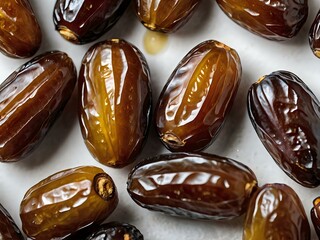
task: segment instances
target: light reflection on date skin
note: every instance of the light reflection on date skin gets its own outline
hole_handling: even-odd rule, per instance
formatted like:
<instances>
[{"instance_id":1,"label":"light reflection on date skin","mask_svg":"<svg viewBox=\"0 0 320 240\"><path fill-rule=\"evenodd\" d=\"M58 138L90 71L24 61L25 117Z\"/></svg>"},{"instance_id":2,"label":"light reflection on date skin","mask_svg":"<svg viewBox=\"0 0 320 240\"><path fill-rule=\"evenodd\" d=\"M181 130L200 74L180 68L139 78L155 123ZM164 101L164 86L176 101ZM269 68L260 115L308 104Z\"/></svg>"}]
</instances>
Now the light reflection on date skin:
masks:
<instances>
[{"instance_id":1,"label":"light reflection on date skin","mask_svg":"<svg viewBox=\"0 0 320 240\"><path fill-rule=\"evenodd\" d=\"M0 204L0 239L3 240L24 240L24 238L20 230L10 215L4 207Z\"/></svg>"},{"instance_id":2,"label":"light reflection on date skin","mask_svg":"<svg viewBox=\"0 0 320 240\"><path fill-rule=\"evenodd\" d=\"M319 10L311 26L309 33L309 43L312 51L316 57L320 58L320 10Z\"/></svg>"}]
</instances>

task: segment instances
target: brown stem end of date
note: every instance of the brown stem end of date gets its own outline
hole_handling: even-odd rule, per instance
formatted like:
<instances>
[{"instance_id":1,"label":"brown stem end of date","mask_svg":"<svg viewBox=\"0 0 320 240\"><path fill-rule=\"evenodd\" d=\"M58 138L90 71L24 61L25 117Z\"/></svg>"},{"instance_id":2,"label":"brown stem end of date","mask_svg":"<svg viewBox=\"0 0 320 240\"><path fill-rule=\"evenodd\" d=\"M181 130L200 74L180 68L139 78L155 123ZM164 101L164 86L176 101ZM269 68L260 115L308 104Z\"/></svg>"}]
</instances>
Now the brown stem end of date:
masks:
<instances>
[{"instance_id":1,"label":"brown stem end of date","mask_svg":"<svg viewBox=\"0 0 320 240\"><path fill-rule=\"evenodd\" d=\"M111 199L112 199L115 194L116 191L114 183L110 176L105 173L100 173L96 175L94 179L94 188L96 192L103 200L107 201Z\"/></svg>"},{"instance_id":2,"label":"brown stem end of date","mask_svg":"<svg viewBox=\"0 0 320 240\"><path fill-rule=\"evenodd\" d=\"M79 44L79 40L77 35L73 32L67 28L63 27L62 27L58 29L59 32L62 37L71 42L77 44Z\"/></svg>"}]
</instances>

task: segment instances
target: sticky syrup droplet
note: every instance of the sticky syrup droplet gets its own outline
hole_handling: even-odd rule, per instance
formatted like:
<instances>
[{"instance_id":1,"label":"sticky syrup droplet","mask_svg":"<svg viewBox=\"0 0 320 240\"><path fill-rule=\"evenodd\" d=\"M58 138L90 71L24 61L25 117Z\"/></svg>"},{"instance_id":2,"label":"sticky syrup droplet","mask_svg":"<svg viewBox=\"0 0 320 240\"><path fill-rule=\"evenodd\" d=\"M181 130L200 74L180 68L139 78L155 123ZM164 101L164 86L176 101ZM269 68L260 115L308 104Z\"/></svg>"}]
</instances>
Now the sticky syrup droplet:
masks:
<instances>
[{"instance_id":1,"label":"sticky syrup droplet","mask_svg":"<svg viewBox=\"0 0 320 240\"><path fill-rule=\"evenodd\" d=\"M168 35L163 33L147 30L147 31L144 36L144 47L147 53L154 55L157 54L163 50L164 50L167 45L168 41Z\"/></svg>"}]
</instances>

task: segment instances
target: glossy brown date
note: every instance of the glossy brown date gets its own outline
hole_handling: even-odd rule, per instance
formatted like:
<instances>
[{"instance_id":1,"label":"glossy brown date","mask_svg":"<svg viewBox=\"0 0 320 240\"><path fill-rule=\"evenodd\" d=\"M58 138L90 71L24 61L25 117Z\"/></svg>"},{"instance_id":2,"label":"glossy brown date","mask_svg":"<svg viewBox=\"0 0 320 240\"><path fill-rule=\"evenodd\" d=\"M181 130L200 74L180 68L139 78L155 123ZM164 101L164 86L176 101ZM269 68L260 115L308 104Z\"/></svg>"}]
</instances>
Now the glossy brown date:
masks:
<instances>
[{"instance_id":1,"label":"glossy brown date","mask_svg":"<svg viewBox=\"0 0 320 240\"><path fill-rule=\"evenodd\" d=\"M253 172L246 166L236 161L215 155L203 154L178 153L162 155L148 159L138 164L130 173L127 184L127 190L132 199L139 205L150 210L159 211L170 215L187 217L197 219L206 219L217 220L230 219L242 215L246 210L250 197L257 187L257 180Z\"/></svg>"},{"instance_id":2,"label":"glossy brown date","mask_svg":"<svg viewBox=\"0 0 320 240\"><path fill-rule=\"evenodd\" d=\"M20 230L15 223L10 215L2 205L0 203L0 239L3 240L24 240L24 238Z\"/></svg>"},{"instance_id":3,"label":"glossy brown date","mask_svg":"<svg viewBox=\"0 0 320 240\"><path fill-rule=\"evenodd\" d=\"M312 222L318 237L319 239L320 237L320 197L317 197L313 202L313 207L310 212Z\"/></svg>"},{"instance_id":4,"label":"glossy brown date","mask_svg":"<svg viewBox=\"0 0 320 240\"><path fill-rule=\"evenodd\" d=\"M306 214L302 204L298 196L293 189L286 185L282 184L266 184L253 194L249 204L244 224L243 240L261 240L276 239L305 240L310 240L310 228Z\"/></svg>"},{"instance_id":5,"label":"glossy brown date","mask_svg":"<svg viewBox=\"0 0 320 240\"><path fill-rule=\"evenodd\" d=\"M310 29L309 34L309 42L311 49L315 56L318 56L316 57L320 58L320 11L319 11L316 16L316 17L313 22Z\"/></svg>"},{"instance_id":6,"label":"glossy brown date","mask_svg":"<svg viewBox=\"0 0 320 240\"><path fill-rule=\"evenodd\" d=\"M168 33L174 32L184 25L190 18L196 9L200 2L200 0L191 0L187 1L183 0L174 0L176 1L168 0L134 0L133 2L136 13L138 17L145 27L151 30Z\"/></svg>"},{"instance_id":7,"label":"glossy brown date","mask_svg":"<svg viewBox=\"0 0 320 240\"><path fill-rule=\"evenodd\" d=\"M33 239L45 240L56 239L62 239L75 232L83 228L99 224L103 221L113 212L117 205L118 201L117 191L113 181L102 169L91 166L84 166L65 170L52 175L38 183L28 190L23 199L20 206L20 215L22 223L22 227L27 236Z\"/></svg>"},{"instance_id":8,"label":"glossy brown date","mask_svg":"<svg viewBox=\"0 0 320 240\"><path fill-rule=\"evenodd\" d=\"M36 53L40 46L42 37L41 30L33 11L31 6L28 0L0 0L0 52L10 57L17 58L25 58L30 57Z\"/></svg>"},{"instance_id":9,"label":"glossy brown date","mask_svg":"<svg viewBox=\"0 0 320 240\"><path fill-rule=\"evenodd\" d=\"M80 123L83 137L87 147L96 160L106 165L113 167L122 167L132 162L143 147L147 133L151 106L151 93L149 68L143 55L138 49L126 41L119 39L110 40L98 43L91 47L85 55L83 59L79 76L79 94L81 99L79 103Z\"/></svg>"},{"instance_id":10,"label":"glossy brown date","mask_svg":"<svg viewBox=\"0 0 320 240\"><path fill-rule=\"evenodd\" d=\"M155 123L159 137L165 146L172 151L199 151L209 146L218 134L232 105L240 82L241 74L241 65L239 57L236 51L221 43L216 41L210 40L201 43L191 50L182 60L173 72L161 93L155 111Z\"/></svg>"},{"instance_id":11,"label":"glossy brown date","mask_svg":"<svg viewBox=\"0 0 320 240\"><path fill-rule=\"evenodd\" d=\"M131 0L81 0L83 1L75 0L57 0L54 9L54 16L53 18L55 27L62 37L71 42L77 44L83 44L91 42L99 38L110 29L111 29L125 11L130 1Z\"/></svg>"},{"instance_id":12,"label":"glossy brown date","mask_svg":"<svg viewBox=\"0 0 320 240\"><path fill-rule=\"evenodd\" d=\"M278 71L263 77L251 86L248 95L248 110L251 121L260 139L270 154L283 171L295 181L306 187L315 187L320 185L320 146L319 148L320 136L319 128L320 122L320 104L313 93L297 76L290 72L284 71Z\"/></svg>"},{"instance_id":13,"label":"glossy brown date","mask_svg":"<svg viewBox=\"0 0 320 240\"><path fill-rule=\"evenodd\" d=\"M42 140L56 119L60 114L66 104L72 93L76 82L76 70L72 61L65 53L56 51L54 52L48 52L37 57L29 61L10 75L0 86L0 161L4 162L17 161L24 157L34 149Z\"/></svg>"},{"instance_id":14,"label":"glossy brown date","mask_svg":"<svg viewBox=\"0 0 320 240\"><path fill-rule=\"evenodd\" d=\"M235 22L246 29L258 35L271 40L284 40L289 39L297 35L307 19L308 13L308 0L272 0L268 1L246 0L217 0L218 4L228 17L229 17Z\"/></svg>"}]
</instances>

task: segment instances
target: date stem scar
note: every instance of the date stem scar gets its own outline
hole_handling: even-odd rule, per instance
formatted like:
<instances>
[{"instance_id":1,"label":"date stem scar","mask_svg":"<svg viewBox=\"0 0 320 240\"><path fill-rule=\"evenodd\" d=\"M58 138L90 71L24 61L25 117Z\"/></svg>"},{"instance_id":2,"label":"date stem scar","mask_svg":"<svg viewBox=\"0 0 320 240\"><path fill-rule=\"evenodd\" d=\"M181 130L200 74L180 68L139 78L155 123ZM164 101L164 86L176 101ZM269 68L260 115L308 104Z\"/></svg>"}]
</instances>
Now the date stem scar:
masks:
<instances>
[{"instance_id":1,"label":"date stem scar","mask_svg":"<svg viewBox=\"0 0 320 240\"><path fill-rule=\"evenodd\" d=\"M112 199L115 194L115 186L110 176L104 173L98 173L94 178L93 185L94 183L94 188L96 192L103 200L107 201L111 199Z\"/></svg>"}]
</instances>

